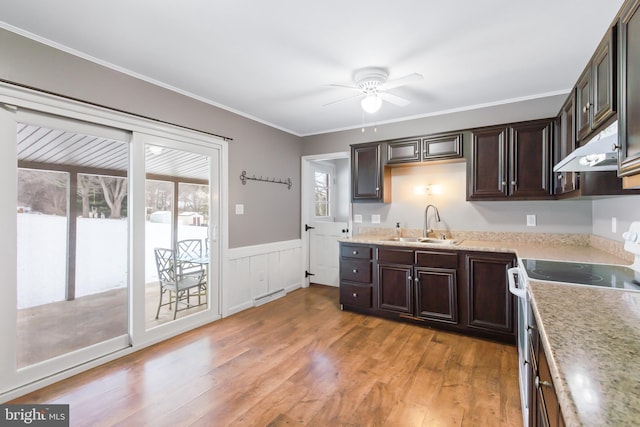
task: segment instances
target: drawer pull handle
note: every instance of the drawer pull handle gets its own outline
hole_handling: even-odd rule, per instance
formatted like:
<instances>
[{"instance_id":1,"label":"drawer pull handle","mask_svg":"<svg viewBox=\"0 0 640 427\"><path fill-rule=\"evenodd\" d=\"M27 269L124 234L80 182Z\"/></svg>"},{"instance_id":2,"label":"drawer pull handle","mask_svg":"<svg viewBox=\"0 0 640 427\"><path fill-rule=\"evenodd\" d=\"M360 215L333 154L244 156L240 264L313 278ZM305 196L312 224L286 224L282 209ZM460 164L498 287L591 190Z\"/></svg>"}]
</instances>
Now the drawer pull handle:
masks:
<instances>
[{"instance_id":1,"label":"drawer pull handle","mask_svg":"<svg viewBox=\"0 0 640 427\"><path fill-rule=\"evenodd\" d=\"M358 295L357 293L356 293L354 293L352 294L355 299Z\"/></svg>"},{"instance_id":2,"label":"drawer pull handle","mask_svg":"<svg viewBox=\"0 0 640 427\"><path fill-rule=\"evenodd\" d=\"M358 271L357 269L356 269L354 269L352 270L355 275Z\"/></svg>"},{"instance_id":3,"label":"drawer pull handle","mask_svg":"<svg viewBox=\"0 0 640 427\"><path fill-rule=\"evenodd\" d=\"M538 376L536 376L535 381L535 385L538 390L540 387L541 386L548 387L552 387L552 384L549 382L545 381L541 381Z\"/></svg>"},{"instance_id":4,"label":"drawer pull handle","mask_svg":"<svg viewBox=\"0 0 640 427\"><path fill-rule=\"evenodd\" d=\"M357 255L358 253L357 249L356 251L355 249L352 253L354 254L352 255Z\"/></svg>"}]
</instances>

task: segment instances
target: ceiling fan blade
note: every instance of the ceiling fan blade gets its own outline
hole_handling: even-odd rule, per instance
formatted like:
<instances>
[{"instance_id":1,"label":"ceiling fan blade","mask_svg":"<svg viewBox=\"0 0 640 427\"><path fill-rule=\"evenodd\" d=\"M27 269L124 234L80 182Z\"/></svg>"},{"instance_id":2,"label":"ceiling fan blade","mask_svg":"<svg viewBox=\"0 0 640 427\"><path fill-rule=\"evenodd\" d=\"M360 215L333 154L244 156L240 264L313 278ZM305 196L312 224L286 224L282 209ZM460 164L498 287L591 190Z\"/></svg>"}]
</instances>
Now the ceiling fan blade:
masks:
<instances>
[{"instance_id":1,"label":"ceiling fan blade","mask_svg":"<svg viewBox=\"0 0 640 427\"><path fill-rule=\"evenodd\" d=\"M379 89L382 90L386 90L406 85L423 79L422 75L418 73L412 73L400 78L394 80L388 81L382 84Z\"/></svg>"},{"instance_id":2,"label":"ceiling fan blade","mask_svg":"<svg viewBox=\"0 0 640 427\"><path fill-rule=\"evenodd\" d=\"M411 102L410 101L404 98L385 92L381 92L377 94L381 99L395 105L403 107L407 105Z\"/></svg>"},{"instance_id":3,"label":"ceiling fan blade","mask_svg":"<svg viewBox=\"0 0 640 427\"><path fill-rule=\"evenodd\" d=\"M356 95L355 95L345 98L339 99L335 101L330 102L322 105L324 107L338 103L353 99L363 97L364 95L364 93L360 93Z\"/></svg>"}]
</instances>

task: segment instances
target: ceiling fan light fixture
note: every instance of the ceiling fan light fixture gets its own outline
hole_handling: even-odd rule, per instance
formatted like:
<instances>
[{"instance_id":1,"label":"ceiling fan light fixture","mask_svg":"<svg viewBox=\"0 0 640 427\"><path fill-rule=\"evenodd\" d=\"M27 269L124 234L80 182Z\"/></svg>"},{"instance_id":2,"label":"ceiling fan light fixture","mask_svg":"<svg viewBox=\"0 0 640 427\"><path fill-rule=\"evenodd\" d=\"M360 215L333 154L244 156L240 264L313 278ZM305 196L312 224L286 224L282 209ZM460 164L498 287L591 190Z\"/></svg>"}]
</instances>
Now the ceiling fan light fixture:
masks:
<instances>
[{"instance_id":1,"label":"ceiling fan light fixture","mask_svg":"<svg viewBox=\"0 0 640 427\"><path fill-rule=\"evenodd\" d=\"M372 114L377 112L381 107L382 103L382 99L376 94L369 94L364 97L361 102L361 106L363 110L367 113Z\"/></svg>"}]
</instances>

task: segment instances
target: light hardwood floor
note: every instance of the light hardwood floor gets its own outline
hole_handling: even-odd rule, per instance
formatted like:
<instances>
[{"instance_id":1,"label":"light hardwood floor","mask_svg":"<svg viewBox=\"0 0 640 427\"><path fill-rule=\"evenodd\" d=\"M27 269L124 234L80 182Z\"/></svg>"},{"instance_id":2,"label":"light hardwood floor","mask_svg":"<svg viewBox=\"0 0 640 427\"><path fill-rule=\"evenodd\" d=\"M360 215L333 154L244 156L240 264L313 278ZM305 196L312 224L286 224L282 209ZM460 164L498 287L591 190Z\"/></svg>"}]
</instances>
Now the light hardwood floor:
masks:
<instances>
[{"instance_id":1,"label":"light hardwood floor","mask_svg":"<svg viewBox=\"0 0 640 427\"><path fill-rule=\"evenodd\" d=\"M71 426L282 426L286 425L339 426L522 426L517 373L517 352L516 347L338 310L338 288L312 285L265 305L244 311L27 395L11 403L70 403Z\"/></svg>"}]
</instances>

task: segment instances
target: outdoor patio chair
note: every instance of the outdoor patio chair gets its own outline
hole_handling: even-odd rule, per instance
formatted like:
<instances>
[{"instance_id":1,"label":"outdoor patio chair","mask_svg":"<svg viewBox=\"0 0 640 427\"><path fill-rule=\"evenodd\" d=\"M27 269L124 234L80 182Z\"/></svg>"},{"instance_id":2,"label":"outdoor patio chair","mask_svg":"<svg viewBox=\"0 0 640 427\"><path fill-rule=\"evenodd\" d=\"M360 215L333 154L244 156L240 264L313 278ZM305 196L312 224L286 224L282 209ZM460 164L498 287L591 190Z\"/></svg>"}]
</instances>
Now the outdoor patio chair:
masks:
<instances>
[{"instance_id":1,"label":"outdoor patio chair","mask_svg":"<svg viewBox=\"0 0 640 427\"><path fill-rule=\"evenodd\" d=\"M199 239L184 239L177 242L178 258L182 272L186 274L194 271L198 271L202 269L204 265L208 264L208 251L204 255L202 249L202 241ZM201 303L201 297L206 295L206 276L205 279L199 290L197 295L199 304Z\"/></svg>"},{"instance_id":2,"label":"outdoor patio chair","mask_svg":"<svg viewBox=\"0 0 640 427\"><path fill-rule=\"evenodd\" d=\"M202 305L200 298L200 290L206 289L206 271L202 264L199 269L190 268L188 272L183 271L175 250L162 248L155 248L154 250L160 288L160 295L158 309L156 315L156 319L158 319L161 307L167 305L171 307L172 301L175 302L173 309L174 312L173 317L175 319L178 311ZM198 289L198 304L192 304L190 300L190 290ZM163 297L166 292L169 292L169 301L163 303ZM175 299L170 296L175 293Z\"/></svg>"}]
</instances>

